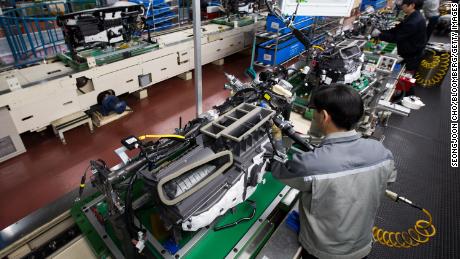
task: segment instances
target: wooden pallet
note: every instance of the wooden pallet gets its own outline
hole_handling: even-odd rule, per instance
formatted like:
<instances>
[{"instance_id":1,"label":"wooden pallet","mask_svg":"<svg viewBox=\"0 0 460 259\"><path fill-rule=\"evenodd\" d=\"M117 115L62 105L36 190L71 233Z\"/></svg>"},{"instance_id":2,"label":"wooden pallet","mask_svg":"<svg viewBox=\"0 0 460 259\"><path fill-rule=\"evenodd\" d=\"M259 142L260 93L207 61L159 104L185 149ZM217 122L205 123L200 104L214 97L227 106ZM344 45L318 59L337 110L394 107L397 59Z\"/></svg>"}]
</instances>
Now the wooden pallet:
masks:
<instances>
[{"instance_id":1,"label":"wooden pallet","mask_svg":"<svg viewBox=\"0 0 460 259\"><path fill-rule=\"evenodd\" d=\"M92 113L91 117L92 117L93 124L97 127L100 127L119 119L126 116L131 113L133 112L127 105L126 110L126 111L120 114L114 113L112 113L106 116L103 116L100 112L96 111Z\"/></svg>"}]
</instances>

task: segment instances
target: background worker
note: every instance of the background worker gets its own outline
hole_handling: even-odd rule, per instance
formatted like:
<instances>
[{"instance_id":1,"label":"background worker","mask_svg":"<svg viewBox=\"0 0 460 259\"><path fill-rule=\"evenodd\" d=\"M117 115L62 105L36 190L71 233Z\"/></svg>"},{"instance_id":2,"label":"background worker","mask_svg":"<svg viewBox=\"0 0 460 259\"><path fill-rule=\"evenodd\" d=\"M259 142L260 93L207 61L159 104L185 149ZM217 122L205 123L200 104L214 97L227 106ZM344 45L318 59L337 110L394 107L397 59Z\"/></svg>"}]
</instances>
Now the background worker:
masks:
<instances>
[{"instance_id":1,"label":"background worker","mask_svg":"<svg viewBox=\"0 0 460 259\"><path fill-rule=\"evenodd\" d=\"M423 10L425 18L428 20L428 24L426 30L426 42L429 42L430 37L436 26L439 20L440 16L439 8L440 0L425 0L423 4Z\"/></svg>"},{"instance_id":2,"label":"background worker","mask_svg":"<svg viewBox=\"0 0 460 259\"><path fill-rule=\"evenodd\" d=\"M384 41L397 44L398 53L404 60L407 72L415 74L422 59L427 40L426 39L426 22L419 10L423 7L423 0L403 0L400 6L405 15L404 20L393 28L389 30L380 32L380 31L376 29L372 32L372 36Z\"/></svg>"},{"instance_id":3,"label":"background worker","mask_svg":"<svg viewBox=\"0 0 460 259\"><path fill-rule=\"evenodd\" d=\"M374 224L374 218L388 182L395 182L396 174L392 153L376 140L363 139L353 128L363 114L363 102L358 92L343 84L326 86L316 91L309 106L315 110L313 118L325 136L319 147L313 151L294 155L292 160L285 162L278 158L272 161L271 166L273 176L290 186L301 191L299 207L300 230L299 241L303 248L302 258L323 258L346 259L365 258L370 252L372 243L371 230Z\"/></svg>"}]
</instances>

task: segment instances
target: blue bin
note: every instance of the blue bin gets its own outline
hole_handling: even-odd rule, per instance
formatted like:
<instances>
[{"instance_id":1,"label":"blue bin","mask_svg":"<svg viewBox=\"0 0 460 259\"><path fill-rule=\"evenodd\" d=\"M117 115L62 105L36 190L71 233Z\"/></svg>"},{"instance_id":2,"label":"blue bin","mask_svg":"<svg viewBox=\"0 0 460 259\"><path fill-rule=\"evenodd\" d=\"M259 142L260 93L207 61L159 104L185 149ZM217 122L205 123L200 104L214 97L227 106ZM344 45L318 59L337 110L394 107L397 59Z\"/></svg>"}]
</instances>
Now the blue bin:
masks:
<instances>
[{"instance_id":1,"label":"blue bin","mask_svg":"<svg viewBox=\"0 0 460 259\"><path fill-rule=\"evenodd\" d=\"M278 44L278 48L275 47L276 39L269 40L257 46L257 62L265 65L269 65L274 66L282 63L296 56L305 51L305 46L300 42L292 35L289 35L279 40ZM275 55L275 50L276 52L276 58Z\"/></svg>"},{"instance_id":2,"label":"blue bin","mask_svg":"<svg viewBox=\"0 0 460 259\"><path fill-rule=\"evenodd\" d=\"M148 7L150 5L150 1L148 0L129 0L129 2L137 3L138 4L142 4L146 7ZM153 6L155 6L160 4L164 4L165 2L165 0L155 0L152 2Z\"/></svg>"},{"instance_id":3,"label":"blue bin","mask_svg":"<svg viewBox=\"0 0 460 259\"><path fill-rule=\"evenodd\" d=\"M266 21L266 31L269 32L278 32L281 34L285 34L290 32L292 31L288 28L286 26L280 19L275 16L271 15L268 15ZM308 16L297 16L294 20L294 27L298 29L302 29L313 24L314 20L312 17Z\"/></svg>"},{"instance_id":4,"label":"blue bin","mask_svg":"<svg viewBox=\"0 0 460 259\"><path fill-rule=\"evenodd\" d=\"M151 17L153 12L153 16L158 16L160 15L171 11L171 7L169 5L165 4L161 4L159 5L154 7L152 11L152 9L147 10L146 15L146 17Z\"/></svg>"},{"instance_id":5,"label":"blue bin","mask_svg":"<svg viewBox=\"0 0 460 259\"><path fill-rule=\"evenodd\" d=\"M153 26L168 21L170 21L178 16L176 14L172 12L168 11L159 16L155 16L154 20L152 16L147 19L146 23L151 26Z\"/></svg>"}]
</instances>

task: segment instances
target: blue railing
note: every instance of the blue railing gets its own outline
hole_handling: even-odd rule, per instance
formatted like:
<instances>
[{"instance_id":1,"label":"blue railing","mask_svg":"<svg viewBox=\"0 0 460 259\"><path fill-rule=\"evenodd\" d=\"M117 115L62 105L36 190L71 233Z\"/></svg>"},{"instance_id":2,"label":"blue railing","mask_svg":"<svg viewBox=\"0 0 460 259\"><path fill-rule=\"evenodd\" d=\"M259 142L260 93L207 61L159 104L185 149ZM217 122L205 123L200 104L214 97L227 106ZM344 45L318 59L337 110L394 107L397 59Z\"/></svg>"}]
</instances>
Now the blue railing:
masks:
<instances>
[{"instance_id":1,"label":"blue railing","mask_svg":"<svg viewBox=\"0 0 460 259\"><path fill-rule=\"evenodd\" d=\"M20 3L16 3L16 8L5 10L0 17L0 25L3 29L14 60L14 65L18 67L32 63L55 56L58 53L66 50L66 46L64 43L64 36L61 29L57 24L57 16L67 13L93 8L97 6L96 0L74 0L64 2Z\"/></svg>"}]
</instances>

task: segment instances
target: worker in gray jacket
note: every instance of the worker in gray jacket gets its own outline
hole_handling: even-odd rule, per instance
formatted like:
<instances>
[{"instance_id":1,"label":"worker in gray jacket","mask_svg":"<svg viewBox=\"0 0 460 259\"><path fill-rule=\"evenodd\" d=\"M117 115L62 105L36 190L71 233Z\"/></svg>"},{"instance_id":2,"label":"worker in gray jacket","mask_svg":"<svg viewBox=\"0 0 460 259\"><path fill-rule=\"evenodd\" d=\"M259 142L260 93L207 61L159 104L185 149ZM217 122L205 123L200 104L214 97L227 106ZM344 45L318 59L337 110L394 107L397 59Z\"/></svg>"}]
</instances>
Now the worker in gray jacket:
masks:
<instances>
[{"instance_id":1,"label":"worker in gray jacket","mask_svg":"<svg viewBox=\"0 0 460 259\"><path fill-rule=\"evenodd\" d=\"M376 140L363 139L353 128L363 114L363 103L359 94L353 89L345 85L331 85L317 90L310 101L310 105L314 110L313 120L317 122L325 137L319 147L312 151L294 155L292 159L286 162L281 162L279 158L272 161L272 173L277 179L290 186L301 191L300 195L299 210L300 226L299 241L304 250L301 258L357 259L366 257L371 250L372 238L371 230L374 224L374 219L388 183L396 181L396 173L392 153Z\"/></svg>"},{"instance_id":2,"label":"worker in gray jacket","mask_svg":"<svg viewBox=\"0 0 460 259\"><path fill-rule=\"evenodd\" d=\"M439 20L440 16L439 8L440 2L440 0L425 0L423 4L423 12L425 17L428 22L428 24L426 30L426 37L427 42L428 42L431 36L431 35L435 28Z\"/></svg>"}]
</instances>

